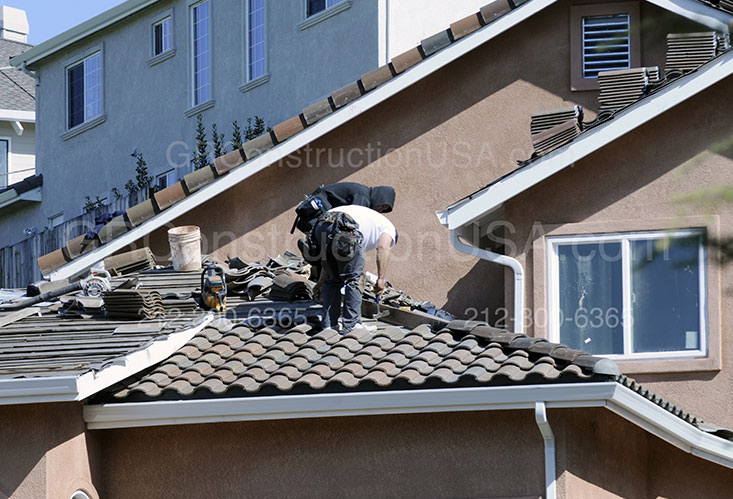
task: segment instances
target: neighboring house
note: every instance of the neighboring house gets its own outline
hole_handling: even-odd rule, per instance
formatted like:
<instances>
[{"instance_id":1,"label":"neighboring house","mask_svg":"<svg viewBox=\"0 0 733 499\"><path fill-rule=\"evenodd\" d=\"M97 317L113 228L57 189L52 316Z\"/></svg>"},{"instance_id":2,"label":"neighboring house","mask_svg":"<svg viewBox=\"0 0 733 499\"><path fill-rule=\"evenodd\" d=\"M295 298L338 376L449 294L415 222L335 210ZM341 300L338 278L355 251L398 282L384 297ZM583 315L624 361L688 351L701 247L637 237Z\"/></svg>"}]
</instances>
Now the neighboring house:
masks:
<instances>
[{"instance_id":1,"label":"neighboring house","mask_svg":"<svg viewBox=\"0 0 733 499\"><path fill-rule=\"evenodd\" d=\"M29 30L27 19L24 11L0 5L0 226L3 235L0 241L0 246L14 243L26 237L22 231L29 225L21 226L33 210L29 207L40 205L41 199L41 177L32 180L33 188L27 190L21 182L35 175L35 79L10 65L10 59L33 47L26 43Z\"/></svg>"},{"instance_id":2,"label":"neighboring house","mask_svg":"<svg viewBox=\"0 0 733 499\"><path fill-rule=\"evenodd\" d=\"M126 196L125 184L135 177L135 160L129 156L134 150L144 155L155 187L170 186L192 170L196 116L201 113L211 141L211 124L216 124L228 143L232 137L232 123L236 120L244 128L249 117L260 116L269 124L277 123L360 74L376 68L431 33L479 8L484 0L462 0L446 8L443 0L215 0L128 0L114 8L29 50L12 61L17 68L24 66L38 75L38 138L38 170L45 178L44 204L5 228L11 239L20 239L26 226L46 227L52 217L70 220L82 214L86 196L109 205L116 199L113 189Z\"/></svg>"},{"instance_id":3,"label":"neighboring house","mask_svg":"<svg viewBox=\"0 0 733 499\"><path fill-rule=\"evenodd\" d=\"M167 227L200 225L203 253L249 261L296 248L296 237L289 234L295 204L319 184L345 180L396 186L397 203L390 217L401 233L387 273L394 286L464 317L501 325L509 332L471 321L445 322L396 308L372 337L319 332L306 325L261 329L238 321L276 315L282 304L272 304L269 314L256 303L234 303L231 321L183 315L178 322L113 323L93 317L60 321L52 307L3 318L10 360L2 382L4 461L15 463L3 486L9 495L43 491L48 495L131 496L185 495L535 497L729 497L733 464L731 379L733 372L732 306L733 266L717 264L715 242L733 238L733 206L717 203L679 205L676 199L730 183L731 92L733 84L733 51L723 42L733 20L731 4L678 0L574 4L567 0L531 0L520 4L497 0L360 77L258 137L134 207L105 226L94 240L77 239L38 260L43 273L58 279L85 273L93 264L130 246L150 246L161 259L168 258ZM683 72L668 34L711 32L702 56ZM137 276L142 290L193 289L185 276ZM582 104L586 119L573 116L531 135L543 112ZM621 74L622 85L600 93L595 73L599 69L650 68ZM616 43L582 53L610 23ZM166 344L155 353L138 351L151 334ZM627 86L625 76L641 74L642 87ZM44 433L29 446L28 427ZM616 258L592 259L603 250Z\"/></svg>"}]
</instances>

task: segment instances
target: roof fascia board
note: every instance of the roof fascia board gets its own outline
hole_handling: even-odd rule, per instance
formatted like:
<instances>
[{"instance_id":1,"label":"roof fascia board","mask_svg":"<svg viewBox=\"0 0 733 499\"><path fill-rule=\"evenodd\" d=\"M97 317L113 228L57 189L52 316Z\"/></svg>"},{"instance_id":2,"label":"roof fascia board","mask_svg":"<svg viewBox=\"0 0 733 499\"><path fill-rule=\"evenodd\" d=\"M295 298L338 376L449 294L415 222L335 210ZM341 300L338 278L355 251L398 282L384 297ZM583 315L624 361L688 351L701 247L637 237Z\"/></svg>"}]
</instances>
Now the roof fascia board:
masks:
<instances>
[{"instance_id":1,"label":"roof fascia board","mask_svg":"<svg viewBox=\"0 0 733 499\"><path fill-rule=\"evenodd\" d=\"M502 207L506 201L571 165L693 96L729 76L733 73L733 49L694 72L677 80L653 95L648 97L604 123L585 133L572 142L538 159L525 168L520 169L493 185L476 194L468 201L460 202L438 214L439 219L447 222L448 228L452 230L468 224L490 212Z\"/></svg>"},{"instance_id":2,"label":"roof fascia board","mask_svg":"<svg viewBox=\"0 0 733 499\"><path fill-rule=\"evenodd\" d=\"M81 375L69 376L54 376L0 380L0 405L10 405L53 402L80 401L167 358L183 346L213 320L213 314L208 314L197 326L167 335L164 339L154 340L145 348L130 353L116 364L103 368L97 372L89 371Z\"/></svg>"},{"instance_id":3,"label":"roof fascia board","mask_svg":"<svg viewBox=\"0 0 733 499\"><path fill-rule=\"evenodd\" d=\"M350 104L326 117L291 138L241 166L189 196L144 223L102 246L57 269L48 276L54 279L68 278L90 267L99 261L163 226L235 185L245 180L381 103L474 49L499 35L557 1L558 0L532 0L509 12L484 28L454 43Z\"/></svg>"},{"instance_id":4,"label":"roof fascia board","mask_svg":"<svg viewBox=\"0 0 733 499\"><path fill-rule=\"evenodd\" d=\"M129 0L98 15L34 47L10 60L11 65L20 69L23 63L31 65L105 28L159 1L160 0Z\"/></svg>"},{"instance_id":5,"label":"roof fascia board","mask_svg":"<svg viewBox=\"0 0 733 499\"><path fill-rule=\"evenodd\" d=\"M16 121L30 123L35 123L36 113L32 111L23 111L8 109L0 109L0 120L5 121Z\"/></svg>"},{"instance_id":6,"label":"roof fascia board","mask_svg":"<svg viewBox=\"0 0 733 499\"><path fill-rule=\"evenodd\" d=\"M728 21L733 19L733 15L702 3L697 0L646 0L650 3L678 15L704 25L716 31L729 33L729 28Z\"/></svg>"},{"instance_id":7,"label":"roof fascia board","mask_svg":"<svg viewBox=\"0 0 733 499\"><path fill-rule=\"evenodd\" d=\"M30 190L14 196L10 197L10 198L0 202L0 210L3 210L8 207L18 202L24 201L29 202L42 202L42 192L41 187L37 187Z\"/></svg>"},{"instance_id":8,"label":"roof fascia board","mask_svg":"<svg viewBox=\"0 0 733 499\"><path fill-rule=\"evenodd\" d=\"M733 467L733 443L705 433L617 382L586 383L398 391L232 398L176 401L163 401L92 405L84 407L84 419L89 430L172 425L330 417L498 410L534 409L537 402L544 402L547 408L607 407L615 413L686 452L727 467Z\"/></svg>"},{"instance_id":9,"label":"roof fascia board","mask_svg":"<svg viewBox=\"0 0 733 499\"><path fill-rule=\"evenodd\" d=\"M159 362L164 360L181 348L213 320L213 314L208 314L197 326L169 334L164 339L153 339L147 347L133 352L121 359L119 363L104 368L98 372L89 371L80 376L77 385L79 390L75 400L82 400Z\"/></svg>"},{"instance_id":10,"label":"roof fascia board","mask_svg":"<svg viewBox=\"0 0 733 499\"><path fill-rule=\"evenodd\" d=\"M733 443L705 432L687 423L673 414L624 386L618 384L611 399L608 404L609 409L653 434L679 448L694 455L733 469Z\"/></svg>"},{"instance_id":11,"label":"roof fascia board","mask_svg":"<svg viewBox=\"0 0 733 499\"><path fill-rule=\"evenodd\" d=\"M603 406L606 400L612 396L616 383L611 382L546 385L527 385L503 387L490 387L396 391L254 397L175 401L163 401L92 405L84 407L84 418L89 429L99 429L186 424L349 416L492 410L534 409L537 401L546 402L548 407L566 407L581 403L594 406Z\"/></svg>"},{"instance_id":12,"label":"roof fascia board","mask_svg":"<svg viewBox=\"0 0 733 499\"><path fill-rule=\"evenodd\" d=\"M44 377L0 380L0 405L11 405L33 403L71 401L75 400L77 393L77 376L58 376L56 377Z\"/></svg>"}]
</instances>

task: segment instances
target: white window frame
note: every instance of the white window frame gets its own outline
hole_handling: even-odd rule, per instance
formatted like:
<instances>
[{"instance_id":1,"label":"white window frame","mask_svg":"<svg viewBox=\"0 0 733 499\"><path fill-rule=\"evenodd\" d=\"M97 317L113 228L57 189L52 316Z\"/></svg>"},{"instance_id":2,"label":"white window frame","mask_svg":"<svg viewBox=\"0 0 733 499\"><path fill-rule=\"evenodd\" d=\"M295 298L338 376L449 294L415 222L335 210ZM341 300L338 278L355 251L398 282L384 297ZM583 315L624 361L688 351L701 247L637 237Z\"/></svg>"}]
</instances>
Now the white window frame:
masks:
<instances>
[{"instance_id":1,"label":"white window frame","mask_svg":"<svg viewBox=\"0 0 733 499\"><path fill-rule=\"evenodd\" d=\"M48 218L49 222L49 226L52 230L53 229L63 224L65 220L63 211L62 211L58 213L49 217Z\"/></svg>"},{"instance_id":2,"label":"white window frame","mask_svg":"<svg viewBox=\"0 0 733 499\"><path fill-rule=\"evenodd\" d=\"M173 21L171 15L167 15L152 24L151 28L152 30L152 38L151 49L153 57L162 55L173 49ZM155 31L157 26L161 26L163 31L162 36L162 44L163 44L161 52L157 53L155 52L156 48L156 40ZM169 26L169 46L165 47L165 23L167 22Z\"/></svg>"},{"instance_id":3,"label":"white window frame","mask_svg":"<svg viewBox=\"0 0 733 499\"><path fill-rule=\"evenodd\" d=\"M166 178L166 184L165 188L169 187L177 182L177 175L176 169L171 169L156 175L155 180L155 186L158 187L159 185L159 179L163 177ZM169 178L172 173L173 176L171 182Z\"/></svg>"},{"instance_id":4,"label":"white window frame","mask_svg":"<svg viewBox=\"0 0 733 499\"><path fill-rule=\"evenodd\" d=\"M67 132L61 137L68 138L74 135L69 133L77 130L82 131L95 125L99 122L104 121L105 111L105 74L104 53L103 46L100 45L86 52L84 56L76 58L65 64L64 69L65 101L64 100L65 114L64 130ZM70 94L69 75L69 70L80 64L84 64L90 59L99 54L100 62L100 113L94 116L87 116L86 89L85 90L84 115L84 120L80 123L72 127L68 126L71 112L69 98ZM86 82L86 67L85 70L85 80Z\"/></svg>"},{"instance_id":5,"label":"white window frame","mask_svg":"<svg viewBox=\"0 0 733 499\"><path fill-rule=\"evenodd\" d=\"M325 7L324 9L310 15L308 11L308 6L309 0L303 0L303 18L306 19L316 16L336 7L339 4L348 0L325 0Z\"/></svg>"},{"instance_id":6,"label":"white window frame","mask_svg":"<svg viewBox=\"0 0 733 499\"><path fill-rule=\"evenodd\" d=\"M250 35L251 25L251 0L245 0L245 20L244 24L245 28L244 36L245 42L245 82L252 82L268 76L268 62L267 51L268 47L267 38L267 1L263 0L263 49L264 53L263 62L263 71L261 75L253 77L251 71L252 58L251 53L252 48Z\"/></svg>"},{"instance_id":7,"label":"white window frame","mask_svg":"<svg viewBox=\"0 0 733 499\"><path fill-rule=\"evenodd\" d=\"M12 168L11 163L12 159L12 141L11 137L7 136L0 136L0 141L4 141L8 144L7 148L6 169L5 173L0 172L0 189L3 189L11 185L9 178L12 173Z\"/></svg>"},{"instance_id":8,"label":"white window frame","mask_svg":"<svg viewBox=\"0 0 733 499\"><path fill-rule=\"evenodd\" d=\"M707 250L705 246L705 229L682 229L678 230L578 235L546 237L547 271L548 331L548 340L560 343L559 276L559 267L558 246L572 244L601 243L620 242L622 247L622 256L623 336L624 354L609 354L601 356L616 360L640 360L694 358L706 356L708 351L707 290ZM673 238L686 237L700 237L701 243L698 249L699 279L699 317L698 350L692 350L661 352L643 352L635 353L629 352L633 343L631 295L631 269L628 263L630 259L630 242L639 240L662 239L669 237Z\"/></svg>"},{"instance_id":9,"label":"white window frame","mask_svg":"<svg viewBox=\"0 0 733 499\"><path fill-rule=\"evenodd\" d=\"M191 107L190 111L194 114L213 101L213 52L212 47L213 43L212 36L213 0L198 0L196 1L190 1L188 6L189 16L189 32L190 54L189 60L190 68L190 103ZM194 12L195 8L206 3L208 4L208 17L207 21L208 27L208 61L209 65L208 78L208 94L207 98L198 102L196 100L195 48L194 31Z\"/></svg>"}]
</instances>

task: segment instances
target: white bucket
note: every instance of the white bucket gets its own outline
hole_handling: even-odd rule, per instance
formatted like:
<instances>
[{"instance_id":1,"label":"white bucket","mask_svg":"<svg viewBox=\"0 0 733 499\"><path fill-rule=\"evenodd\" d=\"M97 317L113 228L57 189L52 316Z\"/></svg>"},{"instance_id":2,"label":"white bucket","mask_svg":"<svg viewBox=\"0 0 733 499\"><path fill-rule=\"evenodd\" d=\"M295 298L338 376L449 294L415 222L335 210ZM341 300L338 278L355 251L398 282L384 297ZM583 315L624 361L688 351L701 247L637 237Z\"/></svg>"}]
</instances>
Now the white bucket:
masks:
<instances>
[{"instance_id":1,"label":"white bucket","mask_svg":"<svg viewBox=\"0 0 733 499\"><path fill-rule=\"evenodd\" d=\"M200 228L196 226L182 226L168 230L168 236L173 266L175 271L188 271L201 270L201 252L200 241L201 239Z\"/></svg>"}]
</instances>

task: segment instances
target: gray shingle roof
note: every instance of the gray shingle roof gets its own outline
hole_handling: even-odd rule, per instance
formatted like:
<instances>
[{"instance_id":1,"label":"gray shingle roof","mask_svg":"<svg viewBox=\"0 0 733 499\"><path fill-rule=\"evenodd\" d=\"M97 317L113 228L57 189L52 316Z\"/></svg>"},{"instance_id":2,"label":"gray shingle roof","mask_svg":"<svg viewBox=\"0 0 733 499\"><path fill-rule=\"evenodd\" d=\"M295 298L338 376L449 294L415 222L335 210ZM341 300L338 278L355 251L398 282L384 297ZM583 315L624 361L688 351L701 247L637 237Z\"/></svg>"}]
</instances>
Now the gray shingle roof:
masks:
<instances>
[{"instance_id":1,"label":"gray shingle roof","mask_svg":"<svg viewBox=\"0 0 733 499\"><path fill-rule=\"evenodd\" d=\"M30 111L35 112L35 82L33 78L19 70L12 68L8 69L0 69L0 109L6 109L22 111ZM0 68L8 68L10 65L10 58L20 54L32 47L31 45L4 39L0 39Z\"/></svg>"}]
</instances>

